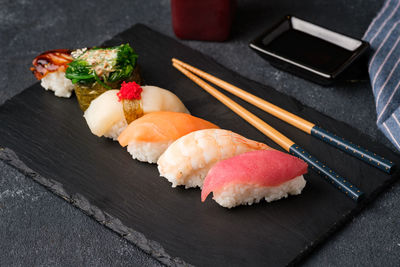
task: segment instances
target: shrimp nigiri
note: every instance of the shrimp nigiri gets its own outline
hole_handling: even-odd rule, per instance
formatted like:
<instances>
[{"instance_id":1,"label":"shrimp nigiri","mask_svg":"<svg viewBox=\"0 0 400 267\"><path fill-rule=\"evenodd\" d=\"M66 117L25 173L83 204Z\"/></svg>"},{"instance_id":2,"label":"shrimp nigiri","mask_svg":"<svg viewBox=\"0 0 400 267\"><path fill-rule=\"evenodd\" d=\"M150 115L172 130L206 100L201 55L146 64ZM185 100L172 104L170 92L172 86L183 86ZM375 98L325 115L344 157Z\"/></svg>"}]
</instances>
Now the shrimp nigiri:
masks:
<instances>
[{"instance_id":1,"label":"shrimp nigiri","mask_svg":"<svg viewBox=\"0 0 400 267\"><path fill-rule=\"evenodd\" d=\"M122 132L118 138L120 145L124 147L128 145L127 149L134 159L151 163L155 163L168 146L177 139L191 132L203 129L215 128L219 128L219 127L205 120L183 113L161 111L159 112L152 112L134 121Z\"/></svg>"},{"instance_id":2,"label":"shrimp nigiri","mask_svg":"<svg viewBox=\"0 0 400 267\"><path fill-rule=\"evenodd\" d=\"M168 148L161 156L157 162L159 171L161 176L165 177L168 181L172 183L172 187L179 185L185 185L185 188L196 187L202 187L203 181L211 167L217 162L249 151L260 150L268 150L273 149L262 143L248 139L240 135L230 131L221 129L207 129L194 132L184 136L172 143Z\"/></svg>"},{"instance_id":3,"label":"shrimp nigiri","mask_svg":"<svg viewBox=\"0 0 400 267\"><path fill-rule=\"evenodd\" d=\"M254 203L258 203L262 198L269 202L288 196L288 194L295 195L300 194L306 183L303 176L307 171L307 164L300 159L285 153L275 150L267 151L255 151L249 152L218 162L208 173L204 181L201 196L201 200L204 202L208 195L213 191L213 199L219 204L224 207L231 208L243 204L250 205Z\"/></svg>"},{"instance_id":4,"label":"shrimp nigiri","mask_svg":"<svg viewBox=\"0 0 400 267\"><path fill-rule=\"evenodd\" d=\"M120 90L108 90L91 102L89 108L85 111L84 116L89 127L92 133L100 137L103 136L116 140L122 131L127 127L129 123L145 114L156 111L168 111L190 113L176 95L169 91L155 86L140 86L133 82L127 83L123 83Z\"/></svg>"}]
</instances>

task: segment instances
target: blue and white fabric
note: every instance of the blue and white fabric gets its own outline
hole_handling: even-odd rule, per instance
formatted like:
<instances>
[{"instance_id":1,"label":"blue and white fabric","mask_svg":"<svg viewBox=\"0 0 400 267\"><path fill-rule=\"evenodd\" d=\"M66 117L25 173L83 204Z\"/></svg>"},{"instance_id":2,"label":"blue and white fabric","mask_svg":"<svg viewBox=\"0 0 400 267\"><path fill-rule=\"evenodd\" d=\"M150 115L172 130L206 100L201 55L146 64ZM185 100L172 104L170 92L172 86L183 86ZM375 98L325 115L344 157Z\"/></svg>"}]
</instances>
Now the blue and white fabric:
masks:
<instances>
[{"instance_id":1,"label":"blue and white fabric","mask_svg":"<svg viewBox=\"0 0 400 267\"><path fill-rule=\"evenodd\" d=\"M382 8L370 25L365 34L363 39L370 43L372 51L368 67L370 79L375 99L377 115L377 124L379 128L400 151L400 0L386 0Z\"/></svg>"}]
</instances>

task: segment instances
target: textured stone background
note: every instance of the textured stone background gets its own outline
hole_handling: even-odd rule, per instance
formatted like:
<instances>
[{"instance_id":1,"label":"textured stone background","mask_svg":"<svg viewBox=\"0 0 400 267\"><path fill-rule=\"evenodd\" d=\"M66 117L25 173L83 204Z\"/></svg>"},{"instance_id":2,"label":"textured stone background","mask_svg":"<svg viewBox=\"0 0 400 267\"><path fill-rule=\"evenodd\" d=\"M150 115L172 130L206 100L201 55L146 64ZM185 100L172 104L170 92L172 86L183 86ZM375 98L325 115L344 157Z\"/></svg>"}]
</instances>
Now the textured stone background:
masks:
<instances>
[{"instance_id":1,"label":"textured stone background","mask_svg":"<svg viewBox=\"0 0 400 267\"><path fill-rule=\"evenodd\" d=\"M391 147L389 142L377 129L375 122L374 100L368 83L322 87L280 71L272 67L248 48L248 42L266 28L286 14L293 14L337 31L360 38L382 5L382 1L368 0L342 0L328 1L306 0L301 1L277 0L262 1L250 0L239 0L236 18L230 39L223 43L188 41L182 42L210 56L223 65L249 78L274 87L278 90L294 97L303 103L335 118L346 122L366 133L376 140ZM80 211L7 165L0 161L0 266L21 266L30 265L53 266L125 265L148 266L160 264L131 244L85 215ZM14 1L0 0L0 104L35 82L29 70L31 60L42 51L57 48L72 48L96 45L139 22L174 38L170 17L170 0L126 1L117 0L109 1L34 1L20 0ZM331 266L400 265L400 211L396 205L400 199L400 186L398 182L381 196L350 223L331 238L304 262L309 266Z\"/></svg>"}]
</instances>

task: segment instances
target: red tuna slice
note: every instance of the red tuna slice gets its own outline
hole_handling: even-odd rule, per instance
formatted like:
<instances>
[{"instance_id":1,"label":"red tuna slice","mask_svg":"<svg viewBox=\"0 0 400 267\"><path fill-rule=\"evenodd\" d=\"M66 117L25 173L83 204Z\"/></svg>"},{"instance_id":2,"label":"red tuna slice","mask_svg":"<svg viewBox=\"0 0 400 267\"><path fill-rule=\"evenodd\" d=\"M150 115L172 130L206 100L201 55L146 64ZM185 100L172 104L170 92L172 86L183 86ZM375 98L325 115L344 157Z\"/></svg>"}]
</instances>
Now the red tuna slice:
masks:
<instances>
[{"instance_id":1,"label":"red tuna slice","mask_svg":"<svg viewBox=\"0 0 400 267\"><path fill-rule=\"evenodd\" d=\"M208 173L204 181L201 196L202 201L204 202L208 195L213 191L215 192L221 190L226 186L232 184L254 184L255 186L266 187L271 187L278 186L296 177L306 173L308 165L302 160L298 158L276 150L258 150L245 153L219 162L212 167Z\"/></svg>"}]
</instances>

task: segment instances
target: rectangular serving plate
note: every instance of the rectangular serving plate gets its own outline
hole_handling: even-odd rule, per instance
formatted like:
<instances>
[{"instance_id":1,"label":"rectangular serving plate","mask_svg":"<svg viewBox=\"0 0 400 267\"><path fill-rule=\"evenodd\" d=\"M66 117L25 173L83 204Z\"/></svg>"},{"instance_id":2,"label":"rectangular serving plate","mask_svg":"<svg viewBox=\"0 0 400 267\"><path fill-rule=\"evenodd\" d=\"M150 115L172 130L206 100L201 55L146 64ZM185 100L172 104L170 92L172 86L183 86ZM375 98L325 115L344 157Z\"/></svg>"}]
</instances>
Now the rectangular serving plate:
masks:
<instances>
[{"instance_id":1,"label":"rectangular serving plate","mask_svg":"<svg viewBox=\"0 0 400 267\"><path fill-rule=\"evenodd\" d=\"M345 76L349 78L343 73L352 73L350 75L359 75L359 71L350 70L361 67L356 65L369 48L368 42L356 39L333 31L311 23L293 16L288 15L278 23L252 41L248 46L276 67L317 83L324 85L329 85ZM349 79L356 79L354 76Z\"/></svg>"}]
</instances>

